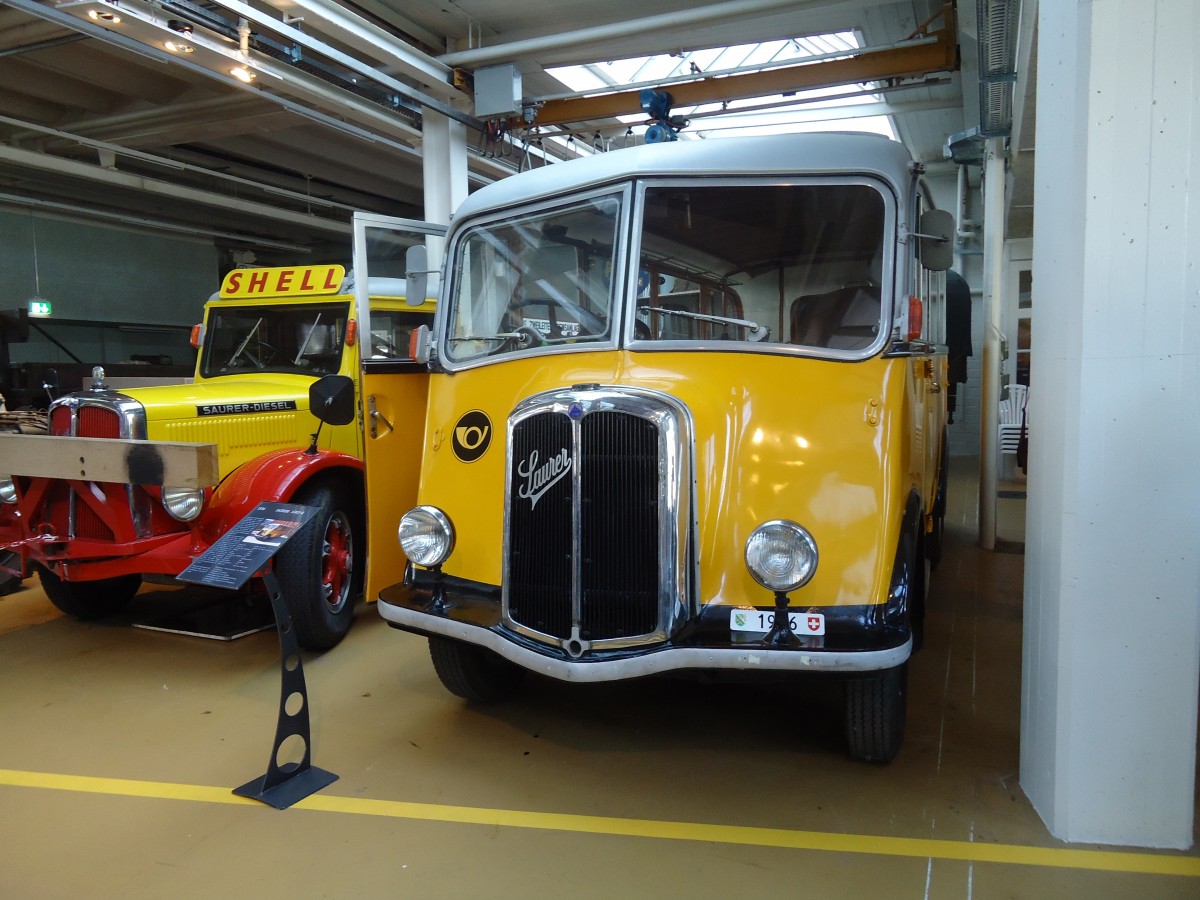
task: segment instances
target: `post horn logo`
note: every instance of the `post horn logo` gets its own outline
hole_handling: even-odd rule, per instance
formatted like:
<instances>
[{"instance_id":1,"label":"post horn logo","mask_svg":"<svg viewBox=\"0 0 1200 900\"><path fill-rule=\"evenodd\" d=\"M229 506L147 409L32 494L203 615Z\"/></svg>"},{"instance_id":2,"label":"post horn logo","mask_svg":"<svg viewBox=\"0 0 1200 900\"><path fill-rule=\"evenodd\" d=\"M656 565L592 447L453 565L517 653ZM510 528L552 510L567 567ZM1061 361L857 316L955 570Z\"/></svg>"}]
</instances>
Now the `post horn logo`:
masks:
<instances>
[{"instance_id":1,"label":"post horn logo","mask_svg":"<svg viewBox=\"0 0 1200 900\"><path fill-rule=\"evenodd\" d=\"M473 410L461 416L453 430L452 445L454 453L459 460L465 463L474 462L484 454L490 445L492 437L492 426L489 418L483 411Z\"/></svg>"}]
</instances>

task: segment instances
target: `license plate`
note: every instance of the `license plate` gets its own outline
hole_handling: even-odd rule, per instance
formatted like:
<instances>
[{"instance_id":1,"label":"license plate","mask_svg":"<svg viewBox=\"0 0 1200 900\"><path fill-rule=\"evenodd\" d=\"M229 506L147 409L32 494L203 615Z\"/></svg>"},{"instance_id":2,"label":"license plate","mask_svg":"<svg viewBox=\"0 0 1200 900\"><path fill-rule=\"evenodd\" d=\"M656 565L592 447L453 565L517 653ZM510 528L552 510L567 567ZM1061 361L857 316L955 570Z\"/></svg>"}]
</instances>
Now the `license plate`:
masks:
<instances>
[{"instance_id":1,"label":"license plate","mask_svg":"<svg viewBox=\"0 0 1200 900\"><path fill-rule=\"evenodd\" d=\"M731 611L730 626L732 631L766 633L773 627L774 610L761 610L746 608L736 608ZM821 636L825 634L825 620L823 614L810 612L788 612L790 630L799 635Z\"/></svg>"}]
</instances>

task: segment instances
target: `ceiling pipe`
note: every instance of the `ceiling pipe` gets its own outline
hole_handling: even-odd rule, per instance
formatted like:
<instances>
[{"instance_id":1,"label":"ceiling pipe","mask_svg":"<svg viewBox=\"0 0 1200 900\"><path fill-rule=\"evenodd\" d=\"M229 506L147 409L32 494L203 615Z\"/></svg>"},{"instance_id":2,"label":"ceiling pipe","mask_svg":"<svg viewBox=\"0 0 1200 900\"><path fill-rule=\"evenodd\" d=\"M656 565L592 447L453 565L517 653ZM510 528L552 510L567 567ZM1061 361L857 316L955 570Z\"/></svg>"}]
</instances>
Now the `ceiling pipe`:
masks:
<instances>
[{"instance_id":1,"label":"ceiling pipe","mask_svg":"<svg viewBox=\"0 0 1200 900\"><path fill-rule=\"evenodd\" d=\"M69 34L61 36L49 38L33 43L29 43L0 50L0 58L7 58L40 51L86 39L83 35L75 34ZM54 32L59 32L62 30L56 26L51 26Z\"/></svg>"},{"instance_id":2,"label":"ceiling pipe","mask_svg":"<svg viewBox=\"0 0 1200 900\"><path fill-rule=\"evenodd\" d=\"M253 130L258 126L240 124L244 122L264 123L265 117L272 115L287 116L289 111L280 108L269 99L246 91L231 96L223 95L200 100L174 103L76 120L69 124L70 135L117 142L129 148L141 143L177 143L162 136L183 129L205 134L210 138L217 127L224 134ZM23 133L8 142L20 145L28 138Z\"/></svg>"},{"instance_id":3,"label":"ceiling pipe","mask_svg":"<svg viewBox=\"0 0 1200 900\"><path fill-rule=\"evenodd\" d=\"M79 162L45 155L0 144L0 161L24 168L45 171L151 195L162 196L286 224L338 235L349 235L351 231L349 216L340 221L282 209L277 206L236 198Z\"/></svg>"},{"instance_id":4,"label":"ceiling pipe","mask_svg":"<svg viewBox=\"0 0 1200 900\"><path fill-rule=\"evenodd\" d=\"M280 197L286 198L302 205L317 205L333 209L340 209L348 214L354 212L354 207L318 197L258 182L223 172L162 157L107 142L83 137L71 133L0 115L0 124L12 125L32 131L53 136L71 144L81 145L176 171L187 171Z\"/></svg>"},{"instance_id":5,"label":"ceiling pipe","mask_svg":"<svg viewBox=\"0 0 1200 900\"><path fill-rule=\"evenodd\" d=\"M205 41L202 55L200 38L194 33L189 41L198 48L186 57L170 53L160 47L158 40L176 37L154 7L145 9L130 0L122 5L125 20L119 32L94 24L82 14L82 8L71 7L78 15L31 0L3 0L31 15L61 24L157 62L166 62L215 79L228 86L248 91L327 126L411 153L413 148L400 144L420 141L420 132L387 109L260 54L253 56L250 64L257 73L270 75L274 89L312 101L316 108L309 108L286 97L240 82L229 74L226 63L240 62L234 50L226 50L226 42ZM203 55L224 62L205 64L195 58ZM135 23L147 37L136 36L131 26ZM462 112L452 111L456 117L463 117Z\"/></svg>"},{"instance_id":6,"label":"ceiling pipe","mask_svg":"<svg viewBox=\"0 0 1200 900\"><path fill-rule=\"evenodd\" d=\"M419 105L433 109L478 130L483 127L479 121L448 104L446 100L463 96L450 85L453 70L430 57L425 57L431 65L427 67L418 64L417 53L392 36L387 47L378 43L387 33L364 22L357 33L340 22L330 21L330 27L343 42L375 58L443 95L440 99L432 97L372 66L331 46L313 35L239 0L220 0L220 5L244 20L271 31L296 46L303 47L345 67L365 78L406 97ZM313 17L324 18L321 10L312 9ZM307 5L315 0L303 0ZM347 12L342 18L350 19Z\"/></svg>"},{"instance_id":7,"label":"ceiling pipe","mask_svg":"<svg viewBox=\"0 0 1200 900\"><path fill-rule=\"evenodd\" d=\"M329 33L340 42L367 55L400 73L415 80L424 87L437 93L440 99L447 100L463 96L453 85L453 70L449 65L405 43L396 36L332 0L287 0L277 4L295 18L297 12L303 13L306 21L312 24L310 17L319 20L321 31ZM224 0L218 0L224 5L230 5Z\"/></svg>"},{"instance_id":8,"label":"ceiling pipe","mask_svg":"<svg viewBox=\"0 0 1200 900\"><path fill-rule=\"evenodd\" d=\"M252 245L258 247L305 254L313 252L311 247L248 235L241 235L193 225L185 225L154 219L42 199L4 193L0 193L0 206L6 205L47 211L74 218L98 219L158 232L168 232L198 237L213 238Z\"/></svg>"},{"instance_id":9,"label":"ceiling pipe","mask_svg":"<svg viewBox=\"0 0 1200 900\"><path fill-rule=\"evenodd\" d=\"M874 4L869 0L823 0L807 3L798 9L795 0L730 0L730 1L636 19L624 19L617 22L468 50L449 53L438 58L441 62L454 67L474 67L499 62L509 62L517 58L550 50L562 49L645 34L654 31L675 29L687 25L705 24L722 20L778 11L810 13L826 8L836 8L840 11L848 11Z\"/></svg>"}]
</instances>

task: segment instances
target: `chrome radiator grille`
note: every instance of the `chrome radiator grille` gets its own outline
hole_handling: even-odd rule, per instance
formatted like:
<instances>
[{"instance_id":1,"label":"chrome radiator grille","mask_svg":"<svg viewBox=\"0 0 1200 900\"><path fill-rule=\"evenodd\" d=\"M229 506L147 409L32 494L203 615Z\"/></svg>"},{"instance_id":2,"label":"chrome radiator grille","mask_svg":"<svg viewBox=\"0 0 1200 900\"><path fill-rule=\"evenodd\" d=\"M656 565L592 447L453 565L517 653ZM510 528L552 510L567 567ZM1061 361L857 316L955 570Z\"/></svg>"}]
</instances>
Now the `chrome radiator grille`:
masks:
<instances>
[{"instance_id":1,"label":"chrome radiator grille","mask_svg":"<svg viewBox=\"0 0 1200 900\"><path fill-rule=\"evenodd\" d=\"M506 508L504 614L506 625L539 641L561 645L573 657L596 650L665 641L690 580L685 559L689 499L681 485L690 485L690 453L685 453L686 414L676 400L649 392L589 387L530 398L510 417Z\"/></svg>"},{"instance_id":2,"label":"chrome radiator grille","mask_svg":"<svg viewBox=\"0 0 1200 900\"><path fill-rule=\"evenodd\" d=\"M88 491L94 501L103 496L102 505L116 511L108 522L98 514L90 503L80 499L75 489L67 481L57 481L48 487L43 508L37 512L41 521L52 533L78 539L101 541L124 541L149 535L151 513L148 495L130 485L110 483L89 484ZM95 390L62 398L53 403L49 413L51 434L95 438L146 439L146 413L140 403L118 392Z\"/></svg>"}]
</instances>

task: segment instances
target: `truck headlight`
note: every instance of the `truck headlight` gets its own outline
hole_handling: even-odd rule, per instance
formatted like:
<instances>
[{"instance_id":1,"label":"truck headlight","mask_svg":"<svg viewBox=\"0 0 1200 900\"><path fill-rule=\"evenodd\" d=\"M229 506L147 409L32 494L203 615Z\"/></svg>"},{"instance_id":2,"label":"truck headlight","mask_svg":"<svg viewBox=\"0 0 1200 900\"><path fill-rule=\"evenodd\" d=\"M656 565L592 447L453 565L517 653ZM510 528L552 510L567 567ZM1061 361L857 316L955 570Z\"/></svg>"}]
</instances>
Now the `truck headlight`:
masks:
<instances>
[{"instance_id":1,"label":"truck headlight","mask_svg":"<svg viewBox=\"0 0 1200 900\"><path fill-rule=\"evenodd\" d=\"M190 522L197 518L203 509L204 501L204 489L198 489L163 487L161 495L163 505L169 515L181 522Z\"/></svg>"},{"instance_id":2,"label":"truck headlight","mask_svg":"<svg viewBox=\"0 0 1200 900\"><path fill-rule=\"evenodd\" d=\"M398 532L399 542L408 559L414 563L426 567L435 567L440 565L448 558L454 547L455 539L454 529L448 517L438 508L424 504L402 515Z\"/></svg>"},{"instance_id":3,"label":"truck headlight","mask_svg":"<svg viewBox=\"0 0 1200 900\"><path fill-rule=\"evenodd\" d=\"M745 560L748 570L756 582L771 591L785 593L799 588L810 580L817 568L818 554L815 541L806 529L793 521L778 519L765 522L752 532L746 543Z\"/></svg>"},{"instance_id":4,"label":"truck headlight","mask_svg":"<svg viewBox=\"0 0 1200 900\"><path fill-rule=\"evenodd\" d=\"M11 476L0 476L0 502L8 504L16 504L18 501L15 484Z\"/></svg>"}]
</instances>

